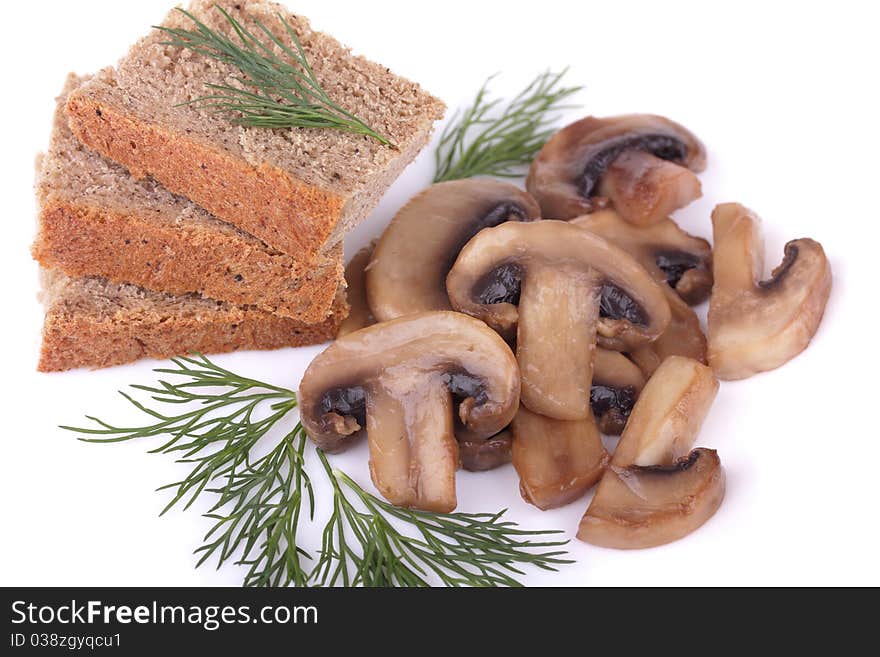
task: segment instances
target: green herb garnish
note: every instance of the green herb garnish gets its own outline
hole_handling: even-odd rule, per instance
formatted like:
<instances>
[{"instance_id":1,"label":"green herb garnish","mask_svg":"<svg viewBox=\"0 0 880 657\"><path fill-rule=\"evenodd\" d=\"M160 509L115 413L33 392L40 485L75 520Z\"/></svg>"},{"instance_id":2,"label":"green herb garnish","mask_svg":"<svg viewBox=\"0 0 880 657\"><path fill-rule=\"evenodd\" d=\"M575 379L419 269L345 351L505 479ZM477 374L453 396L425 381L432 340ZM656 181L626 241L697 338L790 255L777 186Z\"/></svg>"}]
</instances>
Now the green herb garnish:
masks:
<instances>
[{"instance_id":1,"label":"green herb garnish","mask_svg":"<svg viewBox=\"0 0 880 657\"><path fill-rule=\"evenodd\" d=\"M472 105L463 111L456 113L442 134L435 154L436 164L435 182L461 179L476 176L520 177L555 130L553 126L559 112L573 106L561 104L563 100L580 91L583 87L563 87L559 84L567 69L557 73L545 72L538 76L499 112L500 99L488 100L488 86L494 76L490 77L480 89Z\"/></svg>"},{"instance_id":2,"label":"green herb garnish","mask_svg":"<svg viewBox=\"0 0 880 657\"><path fill-rule=\"evenodd\" d=\"M238 69L242 74L233 78L238 84L207 84L213 93L196 99L188 103L234 115L233 123L252 127L279 128L299 127L335 129L371 137L385 145L392 146L391 142L368 126L364 121L332 101L317 80L298 37L288 22L278 15L296 50L289 47L260 22L255 22L265 38L254 34L222 8L215 5L230 24L238 40L232 39L211 29L186 10L177 9L195 23L196 30L155 26L172 37L164 44L188 49L199 54L228 64ZM277 55L276 47L290 60Z\"/></svg>"},{"instance_id":3,"label":"green herb garnish","mask_svg":"<svg viewBox=\"0 0 880 657\"><path fill-rule=\"evenodd\" d=\"M186 509L205 492L215 497L207 516L216 522L197 551L199 565L213 558L218 568L228 561L249 566L243 582L245 586L327 585L366 586L426 586L431 574L448 586L517 586L518 565L529 564L549 571L569 562L561 549L568 541L541 541L537 538L560 533L546 530L521 530L515 523L502 520L503 514L437 514L398 508L364 490L345 473L332 468L324 452L314 449L333 488L333 511L323 530L323 545L316 560L298 544L297 533L306 507L310 523L315 518L315 492L304 462L308 440L300 423L281 437L264 457L255 457L256 448L297 406L296 394L291 390L234 374L200 355L172 360L176 368L158 368L155 372L184 378L181 382L160 381L155 386L133 385L158 404L183 405L180 413L163 413L123 392L119 393L152 420L142 427L117 427L87 415L98 427L64 428L84 435L79 439L99 444L165 436L167 441L150 452L180 455L178 461L193 464L192 472L182 480L159 488L176 490L163 513L186 497Z\"/></svg>"}]
</instances>

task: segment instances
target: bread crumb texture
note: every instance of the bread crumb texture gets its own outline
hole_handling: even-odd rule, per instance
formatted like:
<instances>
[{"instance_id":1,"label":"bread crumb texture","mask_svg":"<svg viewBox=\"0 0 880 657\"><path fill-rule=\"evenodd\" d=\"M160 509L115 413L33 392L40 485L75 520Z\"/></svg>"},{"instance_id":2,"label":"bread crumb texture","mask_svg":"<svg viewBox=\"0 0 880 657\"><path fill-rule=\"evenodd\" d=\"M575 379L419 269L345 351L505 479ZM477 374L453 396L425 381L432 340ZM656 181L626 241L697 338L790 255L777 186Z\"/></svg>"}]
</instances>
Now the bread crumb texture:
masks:
<instances>
[{"instance_id":1,"label":"bread crumb texture","mask_svg":"<svg viewBox=\"0 0 880 657\"><path fill-rule=\"evenodd\" d=\"M113 283L98 277L71 278L57 271L42 270L42 298L46 311L41 352L38 370L45 372L67 370L80 367L99 368L126 363L147 357L161 359L196 352L208 354L250 349L271 349L318 344L332 339L349 310L342 291L338 290L330 316L316 324L307 324L268 313L253 307L242 307L193 295L176 296L152 292L133 285Z\"/></svg>"},{"instance_id":2,"label":"bread crumb texture","mask_svg":"<svg viewBox=\"0 0 880 657\"><path fill-rule=\"evenodd\" d=\"M70 75L59 99L49 149L38 165L37 191L40 208L38 234L33 249L34 256L45 268L56 268L71 276L101 276L116 282L133 283L154 291L178 294L195 293L236 304L247 305L305 322L316 322L326 318L343 277L342 248L337 246L312 265L306 265L213 216L182 196L171 194L152 178L135 179L122 167L82 145L70 131L62 108L70 91L80 85L85 79Z\"/></svg>"},{"instance_id":3,"label":"bread crumb texture","mask_svg":"<svg viewBox=\"0 0 880 657\"><path fill-rule=\"evenodd\" d=\"M257 237L282 252L310 261L338 242L347 230L366 217L390 184L426 144L436 120L443 116L444 104L417 85L360 56L356 56L330 36L312 30L306 18L291 14L278 4L257 0L218 3L236 19L258 34L257 20L291 46L279 16L289 22L301 41L316 76L332 100L359 117L398 147L390 148L369 137L328 129L271 129L236 126L223 114L190 103L208 93L206 84L237 84L232 78L239 73L233 66L165 43L169 37L156 28L135 45L115 69L105 69L69 96L67 108L74 134L87 145L128 168L135 177L153 176L171 191L190 198L220 218ZM195 0L188 10L212 29L232 37L231 28L212 0ZM180 11L172 11L162 25L190 29L194 26Z\"/></svg>"}]
</instances>

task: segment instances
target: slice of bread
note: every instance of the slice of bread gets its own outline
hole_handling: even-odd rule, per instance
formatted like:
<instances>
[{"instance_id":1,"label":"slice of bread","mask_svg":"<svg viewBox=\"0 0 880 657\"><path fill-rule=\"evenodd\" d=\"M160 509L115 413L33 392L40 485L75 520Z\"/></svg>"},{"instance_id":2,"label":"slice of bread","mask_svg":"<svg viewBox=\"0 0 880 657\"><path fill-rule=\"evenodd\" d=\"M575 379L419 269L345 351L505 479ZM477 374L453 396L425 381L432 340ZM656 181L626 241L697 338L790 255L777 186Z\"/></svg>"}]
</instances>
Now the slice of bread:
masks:
<instances>
[{"instance_id":1,"label":"slice of bread","mask_svg":"<svg viewBox=\"0 0 880 657\"><path fill-rule=\"evenodd\" d=\"M71 276L101 276L116 282L132 283L154 291L176 294L199 293L211 298L242 305L252 305L273 313L308 323L321 321L328 315L343 275L341 245L312 265L304 265L229 224L220 221L190 201L167 191L153 179L136 180L121 166L106 159L82 145L71 133L62 109L68 93L84 81L71 74L67 80L57 108L50 145L38 168L37 193L40 207L38 235L31 252L45 268L56 268Z\"/></svg>"},{"instance_id":2,"label":"slice of bread","mask_svg":"<svg viewBox=\"0 0 880 657\"><path fill-rule=\"evenodd\" d=\"M235 67L184 49L163 45L170 37L156 28L135 45L115 69L105 69L69 96L67 109L73 131L86 145L127 167L138 179L150 174L171 191L186 196L219 217L285 253L310 261L340 241L345 232L367 216L390 184L426 144L436 120L442 117L445 105L415 84L393 74L389 69L353 54L332 37L312 30L307 19L291 14L279 5L261 0L221 0L218 4L256 34L262 34L254 20L259 20L276 36L293 48L279 15L289 23L301 41L316 77L330 98L397 145L393 149L372 138L331 129L300 128L272 129L235 126L227 115L188 103L211 93L206 84L229 84L242 73ZM188 10L210 28L236 39L214 0L195 0ZM193 22L174 9L162 25L193 30Z\"/></svg>"},{"instance_id":3,"label":"slice of bread","mask_svg":"<svg viewBox=\"0 0 880 657\"><path fill-rule=\"evenodd\" d=\"M41 353L37 370L45 372L66 370L81 367L99 368L131 362L146 357L161 359L193 352L218 353L244 349L269 349L322 343L333 338L348 309L341 290L336 297L329 317L317 324L306 324L267 313L258 309L209 300L195 295L175 296L151 292L133 285L113 283L98 277L71 278L58 271L42 270L42 300L46 310Z\"/></svg>"}]
</instances>

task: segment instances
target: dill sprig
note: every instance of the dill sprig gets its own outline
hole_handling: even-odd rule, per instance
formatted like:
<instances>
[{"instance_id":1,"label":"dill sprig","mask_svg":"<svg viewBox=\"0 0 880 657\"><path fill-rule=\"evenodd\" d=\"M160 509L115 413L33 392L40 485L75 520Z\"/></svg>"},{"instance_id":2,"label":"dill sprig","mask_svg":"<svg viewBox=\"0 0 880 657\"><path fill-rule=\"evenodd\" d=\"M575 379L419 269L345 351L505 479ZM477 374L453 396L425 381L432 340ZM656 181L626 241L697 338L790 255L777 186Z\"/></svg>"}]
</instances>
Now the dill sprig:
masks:
<instances>
[{"instance_id":1,"label":"dill sprig","mask_svg":"<svg viewBox=\"0 0 880 657\"><path fill-rule=\"evenodd\" d=\"M393 146L389 140L368 126L364 121L331 100L318 81L308 61L303 47L293 28L282 16L278 16L294 48L289 47L260 21L255 22L264 38L248 29L222 8L215 5L231 26L237 41L213 30L184 9L177 8L195 24L195 30L155 26L171 36L165 44L187 49L238 68L242 75L231 78L238 84L207 84L212 93L193 100L191 104L234 115L233 122L245 126L271 128L287 128L292 127L336 129L371 137L388 146ZM276 48L287 58L280 57Z\"/></svg>"},{"instance_id":2,"label":"dill sprig","mask_svg":"<svg viewBox=\"0 0 880 657\"><path fill-rule=\"evenodd\" d=\"M156 386L132 385L158 404L181 408L179 413L161 412L123 391L122 396L151 419L141 427L117 427L92 416L87 416L97 427L61 427L82 434L80 440L93 443L110 443L165 436L166 441L149 452L175 455L193 468L182 480L158 489L176 489L163 514L186 497L186 509L205 493L215 497L206 516L215 522L198 549L197 567L214 558L217 568L230 561L249 567L244 577L244 586L331 585L360 586L426 586L431 573L448 586L518 586L524 563L550 571L570 561L563 558L565 541L539 541L535 538L560 532L522 530L514 523L502 520L503 514L438 514L398 508L365 491L345 473L332 468L324 452L315 450L333 489L333 511L324 528L321 553L310 568L303 563L313 557L299 545L298 532L304 510L314 522L315 494L312 481L305 467L306 433L299 422L259 459L252 454L260 441L298 406L294 391L244 377L218 366L202 355L171 359L175 367L158 368L157 373L183 378L174 383L161 379ZM411 528L408 534L397 529L398 524Z\"/></svg>"},{"instance_id":3,"label":"dill sprig","mask_svg":"<svg viewBox=\"0 0 880 657\"><path fill-rule=\"evenodd\" d=\"M539 75L499 112L501 99L489 99L488 86L495 76L490 77L482 86L471 106L455 114L442 134L435 154L436 168L434 183L477 176L520 177L556 129L552 126L561 111L573 107L561 103L584 87L561 87L561 81L568 69L555 73L548 71Z\"/></svg>"},{"instance_id":4,"label":"dill sprig","mask_svg":"<svg viewBox=\"0 0 880 657\"><path fill-rule=\"evenodd\" d=\"M313 576L320 585L379 587L429 587L428 575L433 574L446 586L498 587L522 585L514 576L523 574L518 565L529 564L545 570L557 571L556 566L569 563L562 548L569 541L534 541L535 537L562 533L550 530L520 530L515 522L501 520L506 510L493 514L452 513L442 514L397 507L368 493L342 471L332 468L323 452L318 450L319 458L333 486L334 498L333 512L324 530L322 551ZM394 520L412 528L412 536L397 530ZM353 492L354 501L345 494L346 488Z\"/></svg>"}]
</instances>

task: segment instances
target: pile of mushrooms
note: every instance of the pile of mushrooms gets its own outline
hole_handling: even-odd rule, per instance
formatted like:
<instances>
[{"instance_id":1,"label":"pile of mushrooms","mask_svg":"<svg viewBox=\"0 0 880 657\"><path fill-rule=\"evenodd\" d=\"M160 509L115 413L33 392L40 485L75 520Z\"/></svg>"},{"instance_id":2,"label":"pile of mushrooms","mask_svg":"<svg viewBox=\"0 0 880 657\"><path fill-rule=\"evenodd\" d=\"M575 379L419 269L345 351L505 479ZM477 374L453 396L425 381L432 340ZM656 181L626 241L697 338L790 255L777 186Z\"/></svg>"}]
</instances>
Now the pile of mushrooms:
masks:
<instances>
[{"instance_id":1,"label":"pile of mushrooms","mask_svg":"<svg viewBox=\"0 0 880 657\"><path fill-rule=\"evenodd\" d=\"M703 144L682 126L659 116L630 115L580 120L552 136L532 164L524 190L512 184L484 178L439 183L421 192L398 212L380 238L353 258L346 271L351 312L336 341L312 362L303 378L299 394L304 428L317 445L328 452L343 451L365 434L369 444L371 477L378 491L395 505L446 513L456 508L455 469L487 470L513 462L523 499L543 510L575 502L597 487L576 534L582 541L606 547L641 548L664 544L690 534L713 515L724 497L725 476L716 451L693 446L722 380L739 379L780 366L805 349L818 328L830 292L831 271L821 245L807 238L787 243L782 263L765 281L758 217L738 203L719 204L712 214L714 246L683 231L668 215L702 195L698 174L707 165ZM709 299L708 340L692 307ZM610 454L601 436L622 436Z\"/></svg>"}]
</instances>

